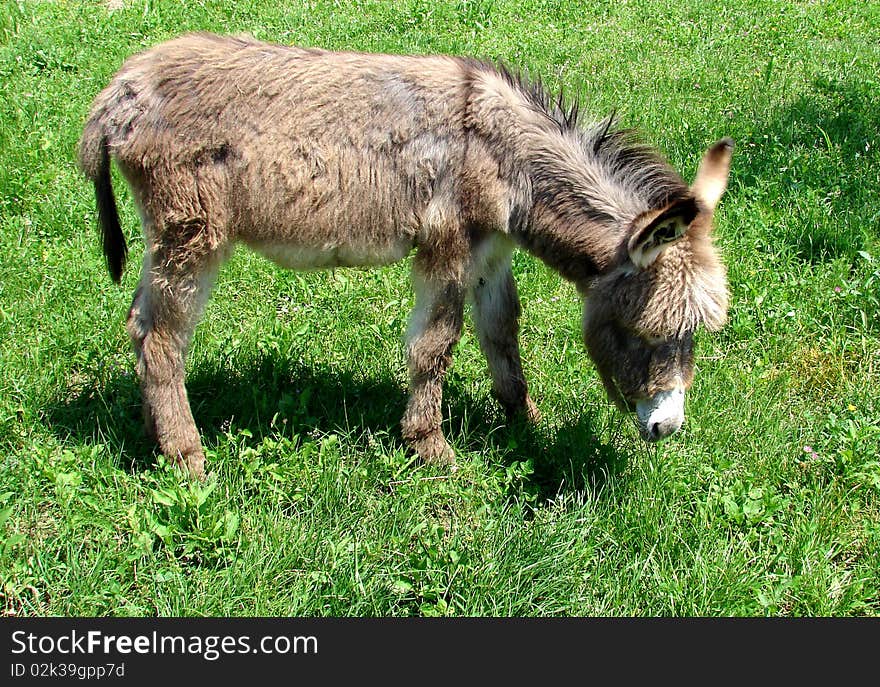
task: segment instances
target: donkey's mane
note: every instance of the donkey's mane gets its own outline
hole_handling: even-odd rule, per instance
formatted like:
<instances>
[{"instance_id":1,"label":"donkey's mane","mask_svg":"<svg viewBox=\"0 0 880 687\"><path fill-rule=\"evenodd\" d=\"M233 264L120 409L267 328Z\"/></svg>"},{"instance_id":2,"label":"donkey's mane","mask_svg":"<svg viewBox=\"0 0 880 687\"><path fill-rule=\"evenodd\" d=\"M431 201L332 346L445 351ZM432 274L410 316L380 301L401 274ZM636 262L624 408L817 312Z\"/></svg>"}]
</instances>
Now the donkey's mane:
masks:
<instances>
[{"instance_id":1,"label":"donkey's mane","mask_svg":"<svg viewBox=\"0 0 880 687\"><path fill-rule=\"evenodd\" d=\"M576 131L580 123L581 107L580 99L576 97L568 98L562 89L554 94L545 87L540 77L531 77L526 71L514 69L502 62L495 64L483 63L482 67L488 71L495 70L503 77L505 81L522 94L531 105L538 111L546 115L562 132Z\"/></svg>"},{"instance_id":2,"label":"donkey's mane","mask_svg":"<svg viewBox=\"0 0 880 687\"><path fill-rule=\"evenodd\" d=\"M619 185L637 190L651 208L660 208L690 195L688 185L657 149L645 143L640 132L636 129L619 127L616 110L600 121L587 124L583 120L582 100L578 94L568 96L561 87L558 92L548 91L540 78L533 78L523 71L513 69L503 63L493 64L485 62L479 64L483 70L496 72L512 87L517 90L536 111L546 116L562 135L576 137L586 154L604 167Z\"/></svg>"}]
</instances>

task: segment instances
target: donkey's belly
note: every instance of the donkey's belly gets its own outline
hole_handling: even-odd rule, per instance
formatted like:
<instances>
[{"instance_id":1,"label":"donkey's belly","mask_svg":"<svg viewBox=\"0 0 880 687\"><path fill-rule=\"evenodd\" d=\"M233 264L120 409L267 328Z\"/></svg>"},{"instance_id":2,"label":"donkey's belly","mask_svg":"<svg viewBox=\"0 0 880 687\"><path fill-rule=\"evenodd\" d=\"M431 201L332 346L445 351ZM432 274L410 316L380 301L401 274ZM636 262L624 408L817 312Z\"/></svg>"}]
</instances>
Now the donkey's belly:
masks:
<instances>
[{"instance_id":1,"label":"donkey's belly","mask_svg":"<svg viewBox=\"0 0 880 687\"><path fill-rule=\"evenodd\" d=\"M414 247L411 240L400 240L386 245L365 247L348 245L323 247L307 246L295 243L287 243L260 241L246 241L247 245L282 267L303 270L342 267L375 266L389 264L405 258Z\"/></svg>"}]
</instances>

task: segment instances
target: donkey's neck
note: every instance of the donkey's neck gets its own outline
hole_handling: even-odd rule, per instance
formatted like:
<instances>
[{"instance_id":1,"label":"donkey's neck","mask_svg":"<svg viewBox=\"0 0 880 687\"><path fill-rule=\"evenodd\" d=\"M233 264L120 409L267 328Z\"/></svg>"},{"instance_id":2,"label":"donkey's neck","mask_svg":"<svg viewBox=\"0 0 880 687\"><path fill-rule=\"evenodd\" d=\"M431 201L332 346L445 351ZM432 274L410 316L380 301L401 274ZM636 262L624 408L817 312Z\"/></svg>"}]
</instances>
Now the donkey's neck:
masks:
<instances>
[{"instance_id":1,"label":"donkey's neck","mask_svg":"<svg viewBox=\"0 0 880 687\"><path fill-rule=\"evenodd\" d=\"M618 267L627 257L626 245L634 220L644 213L665 208L671 203L691 196L690 189L680 176L654 150L636 142L628 132L610 131L607 124L584 130L562 126L546 129L524 128L518 144L517 155L528 176L530 189L527 221L510 229L521 245L579 286Z\"/></svg>"},{"instance_id":2,"label":"donkey's neck","mask_svg":"<svg viewBox=\"0 0 880 687\"><path fill-rule=\"evenodd\" d=\"M483 66L473 74L469 126L490 140L498 157L501 174L511 179L517 198L509 232L524 248L579 286L619 266L626 255L624 244L633 220L643 212L660 208L689 191L682 178L651 149L636 142L628 132L611 129L611 120L584 130L576 127L576 111L566 112L554 105L539 86L531 85L508 74Z\"/></svg>"},{"instance_id":3,"label":"donkey's neck","mask_svg":"<svg viewBox=\"0 0 880 687\"><path fill-rule=\"evenodd\" d=\"M559 158L549 159L540 151L528 161L531 201L526 220L520 227L511 227L515 239L527 250L574 283L581 284L615 268L625 256L623 246L631 221L646 208L636 198L626 199L595 161Z\"/></svg>"}]
</instances>

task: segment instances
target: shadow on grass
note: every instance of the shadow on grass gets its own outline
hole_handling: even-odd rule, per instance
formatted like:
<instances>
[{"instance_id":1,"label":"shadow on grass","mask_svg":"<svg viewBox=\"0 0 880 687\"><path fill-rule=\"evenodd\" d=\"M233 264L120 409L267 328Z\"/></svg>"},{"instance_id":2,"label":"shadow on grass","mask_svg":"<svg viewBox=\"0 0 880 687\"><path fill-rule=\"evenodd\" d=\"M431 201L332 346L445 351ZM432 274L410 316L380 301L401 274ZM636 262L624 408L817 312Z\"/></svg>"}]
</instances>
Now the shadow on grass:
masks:
<instances>
[{"instance_id":1,"label":"shadow on grass","mask_svg":"<svg viewBox=\"0 0 880 687\"><path fill-rule=\"evenodd\" d=\"M406 390L390 377L369 377L347 369L303 366L270 356L232 370L222 366L192 371L186 382L193 412L204 444L213 446L231 430L247 429L252 435L249 443L258 444L263 437L277 433L279 421L297 433L348 433L356 443L359 430L386 433L392 449L404 447L398 423L406 404ZM475 398L454 381L446 385L444 397L444 430L454 443L470 452L490 451L508 465L530 460L534 468L530 486L542 500L567 491L598 491L609 476L621 471L631 456L598 439L589 413L555 428L518 421L505 422L492 398ZM135 377L125 373L108 378L101 387L91 386L48 405L44 416L50 429L62 440L83 443L100 442L129 461L127 468L139 471L154 468L157 448L143 432L139 386Z\"/></svg>"},{"instance_id":2,"label":"shadow on grass","mask_svg":"<svg viewBox=\"0 0 880 687\"><path fill-rule=\"evenodd\" d=\"M800 221L777 227L779 238L791 245L803 261L818 262L839 257L855 258L857 251L866 249L866 239L872 228L876 231L880 215L877 211L875 191L866 173L876 168L880 110L877 105L876 88L873 84L820 76L814 79L810 89L754 127L755 143L746 143L751 149L734 162L741 179L747 186L778 185L777 192L785 199L803 198L807 214Z\"/></svg>"},{"instance_id":3,"label":"shadow on grass","mask_svg":"<svg viewBox=\"0 0 880 687\"><path fill-rule=\"evenodd\" d=\"M466 450L479 452L487 444L507 465L530 460L534 470L529 480L531 489L536 493L539 503L568 492L585 492L598 493L609 477L621 474L632 457L631 453L599 438L597 428L601 422L597 415L588 411L580 411L575 419L567 419L555 426L546 421L533 425L522 419L506 420L492 399L475 399L453 387L447 401L450 405L444 429L450 437L464 437Z\"/></svg>"}]
</instances>

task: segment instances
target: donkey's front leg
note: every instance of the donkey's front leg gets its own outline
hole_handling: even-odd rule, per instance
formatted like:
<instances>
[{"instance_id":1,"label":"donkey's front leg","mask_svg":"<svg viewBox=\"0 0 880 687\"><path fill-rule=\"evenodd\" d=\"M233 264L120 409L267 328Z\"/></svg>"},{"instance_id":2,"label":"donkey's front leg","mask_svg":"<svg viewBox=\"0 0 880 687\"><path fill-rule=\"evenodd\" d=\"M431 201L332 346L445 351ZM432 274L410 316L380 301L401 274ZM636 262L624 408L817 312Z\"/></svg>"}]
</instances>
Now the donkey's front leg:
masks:
<instances>
[{"instance_id":1,"label":"donkey's front leg","mask_svg":"<svg viewBox=\"0 0 880 687\"><path fill-rule=\"evenodd\" d=\"M416 304L412 314L407 335L407 352L410 381L410 393L406 410L401 423L403 438L426 463L454 465L454 453L441 432L441 408L443 380L451 362L452 350L460 337L462 324L464 292L460 280L452 278L441 279L427 274L421 267L417 258L413 271L413 277L416 290Z\"/></svg>"},{"instance_id":2,"label":"donkey's front leg","mask_svg":"<svg viewBox=\"0 0 880 687\"><path fill-rule=\"evenodd\" d=\"M481 252L482 257L473 268L474 281L471 286L474 323L481 349L485 355L493 382L493 391L509 417L522 416L536 424L542 416L530 396L522 367L518 338L521 308L516 285L511 271L511 256L512 246L495 239L488 239L498 245L484 246Z\"/></svg>"}]
</instances>

